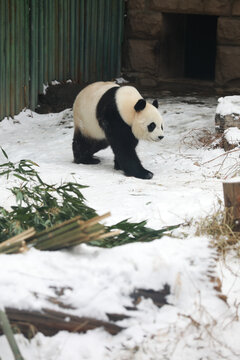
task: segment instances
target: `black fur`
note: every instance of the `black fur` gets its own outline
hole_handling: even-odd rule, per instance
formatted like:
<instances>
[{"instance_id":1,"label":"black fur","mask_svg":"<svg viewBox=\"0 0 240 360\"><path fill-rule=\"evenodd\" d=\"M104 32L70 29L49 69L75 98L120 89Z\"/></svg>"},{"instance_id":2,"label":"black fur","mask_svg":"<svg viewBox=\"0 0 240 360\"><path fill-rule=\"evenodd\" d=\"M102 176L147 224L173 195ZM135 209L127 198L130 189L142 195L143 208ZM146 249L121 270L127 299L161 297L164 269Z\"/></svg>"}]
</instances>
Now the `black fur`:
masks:
<instances>
[{"instance_id":1,"label":"black fur","mask_svg":"<svg viewBox=\"0 0 240 360\"><path fill-rule=\"evenodd\" d=\"M82 135L79 129L75 129L74 134L72 146L74 157L74 162L78 164L80 163L87 164L96 164L100 162L101 161L97 158L93 157L93 154L100 150L105 148L109 145L107 141L105 140L100 140L100 141L88 138Z\"/></svg>"},{"instance_id":2,"label":"black fur","mask_svg":"<svg viewBox=\"0 0 240 360\"><path fill-rule=\"evenodd\" d=\"M134 107L135 111L139 112L143 110L146 106L146 100L142 99L141 99L139 100L138 100Z\"/></svg>"},{"instance_id":3,"label":"black fur","mask_svg":"<svg viewBox=\"0 0 240 360\"><path fill-rule=\"evenodd\" d=\"M158 109L158 100L156 99L154 100L153 101L152 105Z\"/></svg>"},{"instance_id":4,"label":"black fur","mask_svg":"<svg viewBox=\"0 0 240 360\"><path fill-rule=\"evenodd\" d=\"M145 179L149 179L154 175L149 171L143 168L135 150L135 149L139 141L135 138L129 125L125 123L121 117L117 108L115 97L119 87L113 87L104 94L97 105L96 114L100 126L105 133L108 142L112 149L115 156L114 162L115 164L115 169L124 171L125 175Z\"/></svg>"},{"instance_id":5,"label":"black fur","mask_svg":"<svg viewBox=\"0 0 240 360\"><path fill-rule=\"evenodd\" d=\"M149 132L151 132L156 128L156 124L154 122L150 123L147 127Z\"/></svg>"}]
</instances>

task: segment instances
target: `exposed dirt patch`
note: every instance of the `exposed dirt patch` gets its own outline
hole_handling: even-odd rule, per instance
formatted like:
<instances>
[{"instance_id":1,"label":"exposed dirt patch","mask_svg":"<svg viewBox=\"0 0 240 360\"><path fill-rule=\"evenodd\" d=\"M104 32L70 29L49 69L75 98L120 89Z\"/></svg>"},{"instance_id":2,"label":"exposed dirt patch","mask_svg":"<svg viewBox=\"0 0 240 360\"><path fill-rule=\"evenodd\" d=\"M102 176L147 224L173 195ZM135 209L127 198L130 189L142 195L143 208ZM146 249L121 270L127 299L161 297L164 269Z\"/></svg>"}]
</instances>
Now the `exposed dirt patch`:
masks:
<instances>
[{"instance_id":1,"label":"exposed dirt patch","mask_svg":"<svg viewBox=\"0 0 240 360\"><path fill-rule=\"evenodd\" d=\"M77 95L87 84L82 84L70 82L68 83L62 83L55 85L49 85L47 89L45 94L39 94L38 105L35 111L40 114L52 113L56 113L72 107L75 99Z\"/></svg>"}]
</instances>

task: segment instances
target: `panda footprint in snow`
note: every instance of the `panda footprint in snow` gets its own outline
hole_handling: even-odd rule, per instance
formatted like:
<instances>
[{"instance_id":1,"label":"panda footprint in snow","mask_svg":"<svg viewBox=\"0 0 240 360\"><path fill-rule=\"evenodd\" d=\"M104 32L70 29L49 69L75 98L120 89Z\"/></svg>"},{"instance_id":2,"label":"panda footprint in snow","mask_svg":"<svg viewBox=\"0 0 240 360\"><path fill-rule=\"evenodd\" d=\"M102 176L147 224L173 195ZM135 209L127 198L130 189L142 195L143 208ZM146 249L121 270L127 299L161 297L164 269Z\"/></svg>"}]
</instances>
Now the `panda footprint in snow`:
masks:
<instances>
[{"instance_id":1,"label":"panda footprint in snow","mask_svg":"<svg viewBox=\"0 0 240 360\"><path fill-rule=\"evenodd\" d=\"M163 139L163 121L158 109L158 103L155 99L152 104L146 102L135 88L131 86L120 86L112 82L96 82L84 88L77 96L73 106L74 124L74 136L72 145L75 163L92 164L96 164L101 161L93 156L96 152L109 146L113 149L114 157L115 170L122 170L128 176L132 176L143 179L152 179L153 173L145 169L142 165L138 157L135 149L140 139L152 141L157 141Z\"/></svg>"}]
</instances>

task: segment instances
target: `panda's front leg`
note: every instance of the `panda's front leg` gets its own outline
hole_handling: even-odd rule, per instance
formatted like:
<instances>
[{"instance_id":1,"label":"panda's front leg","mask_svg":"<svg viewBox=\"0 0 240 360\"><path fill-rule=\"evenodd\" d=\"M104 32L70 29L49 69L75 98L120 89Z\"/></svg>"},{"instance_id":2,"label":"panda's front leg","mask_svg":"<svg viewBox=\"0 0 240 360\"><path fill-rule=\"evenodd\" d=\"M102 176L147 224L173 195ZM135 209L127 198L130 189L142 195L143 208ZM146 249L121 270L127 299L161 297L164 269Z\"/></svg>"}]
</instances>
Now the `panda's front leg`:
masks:
<instances>
[{"instance_id":1,"label":"panda's front leg","mask_svg":"<svg viewBox=\"0 0 240 360\"><path fill-rule=\"evenodd\" d=\"M119 167L118 159L117 161L116 157L114 157L114 169L117 170L121 170L120 165Z\"/></svg>"},{"instance_id":2,"label":"panda's front leg","mask_svg":"<svg viewBox=\"0 0 240 360\"><path fill-rule=\"evenodd\" d=\"M136 153L135 147L128 144L119 142L119 143L112 144L112 149L114 153L115 157L114 161L116 170L122 170L125 174L127 176L133 176L137 178L144 179L150 179L153 177L153 173L145 169L142 165Z\"/></svg>"},{"instance_id":3,"label":"panda's front leg","mask_svg":"<svg viewBox=\"0 0 240 360\"><path fill-rule=\"evenodd\" d=\"M119 165L119 169L123 171L126 176L131 176L142 179L150 179L153 177L153 173L144 168L141 163L134 149L135 154L133 153L129 153L124 156L121 155L116 162L121 165Z\"/></svg>"},{"instance_id":4,"label":"panda's front leg","mask_svg":"<svg viewBox=\"0 0 240 360\"><path fill-rule=\"evenodd\" d=\"M132 176L137 178L146 179L150 179L153 177L153 173L145 169L142 165L138 157L135 149L138 143L138 141L133 134L130 126L127 125L121 118L117 117L110 113L99 119L99 123L105 133L108 142L112 149L115 156L114 162L116 170L122 170L126 176Z\"/></svg>"}]
</instances>

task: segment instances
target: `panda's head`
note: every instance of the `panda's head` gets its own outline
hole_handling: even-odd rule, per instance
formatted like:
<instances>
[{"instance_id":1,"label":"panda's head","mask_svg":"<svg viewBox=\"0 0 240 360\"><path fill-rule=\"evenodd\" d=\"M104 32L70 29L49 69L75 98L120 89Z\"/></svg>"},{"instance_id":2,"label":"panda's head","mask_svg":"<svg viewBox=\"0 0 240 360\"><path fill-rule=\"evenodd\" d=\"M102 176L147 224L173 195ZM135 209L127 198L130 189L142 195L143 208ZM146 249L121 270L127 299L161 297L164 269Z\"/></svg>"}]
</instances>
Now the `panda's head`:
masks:
<instances>
[{"instance_id":1,"label":"panda's head","mask_svg":"<svg viewBox=\"0 0 240 360\"><path fill-rule=\"evenodd\" d=\"M163 120L158 110L158 101L154 100L152 104L148 103L143 98L137 101L134 107L135 113L134 119L132 125L132 131L134 135L137 139L141 139L153 141L158 141L164 138L163 130Z\"/></svg>"}]
</instances>

